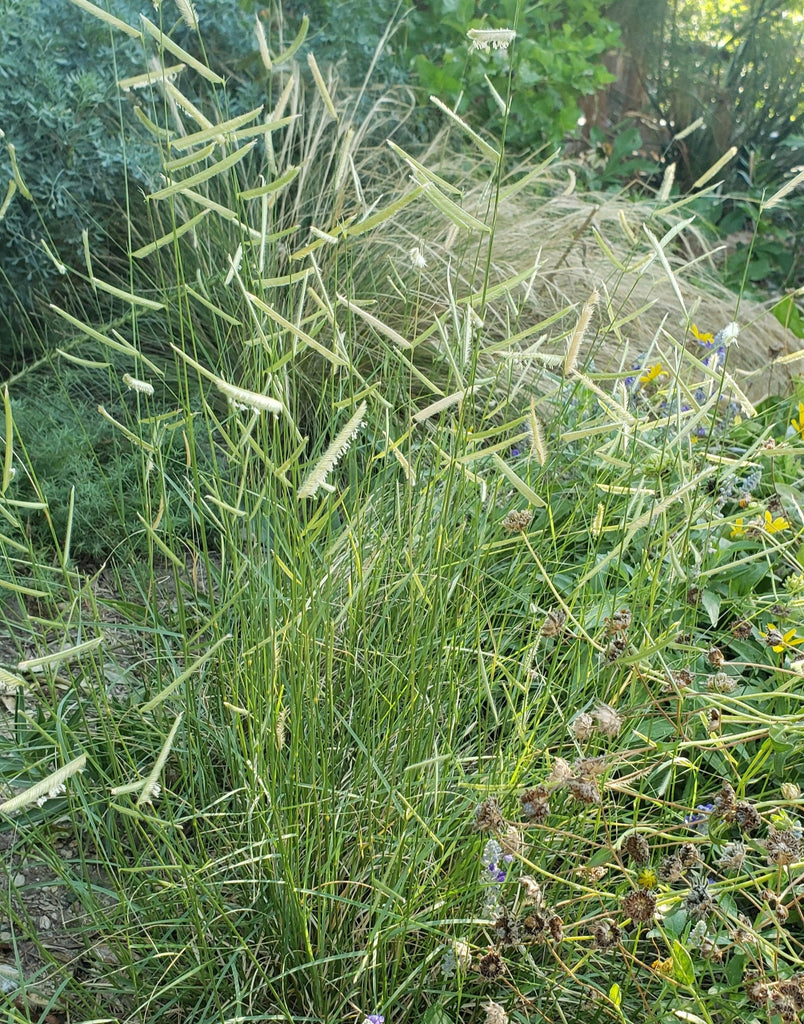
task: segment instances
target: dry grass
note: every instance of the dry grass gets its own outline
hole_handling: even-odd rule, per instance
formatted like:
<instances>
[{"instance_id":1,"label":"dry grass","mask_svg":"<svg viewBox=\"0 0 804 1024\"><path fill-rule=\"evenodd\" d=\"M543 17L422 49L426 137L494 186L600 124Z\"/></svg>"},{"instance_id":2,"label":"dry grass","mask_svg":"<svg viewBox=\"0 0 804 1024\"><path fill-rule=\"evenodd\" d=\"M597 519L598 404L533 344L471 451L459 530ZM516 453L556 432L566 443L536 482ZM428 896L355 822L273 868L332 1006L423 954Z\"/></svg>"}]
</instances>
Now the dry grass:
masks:
<instances>
[{"instance_id":1,"label":"dry grass","mask_svg":"<svg viewBox=\"0 0 804 1024\"><path fill-rule=\"evenodd\" d=\"M733 320L740 324L739 343L729 352L729 368L742 389L754 400L787 390L798 361L788 358L801 349L798 341L769 311L778 296L763 304L736 295L718 281L717 264L722 247L709 243L683 202L632 198L622 195L576 192L570 165L550 163L518 192L511 186L530 172L526 166L503 182L498 205L488 183L488 167L445 157L443 140L434 144L422 162L462 189L462 207L494 228L491 254L485 242L458 232L446 217L436 235L432 207L422 200L384 228L384 243L394 276L402 276L406 288L418 291L421 329L426 331L426 317L450 319L444 284L448 274L457 304L471 295L474 310L483 312L485 341L494 344L565 311L554 323L528 337L519 347L530 346L539 337L542 352L563 355L579 314L591 291L599 288L602 298L579 356L581 364L593 358L597 372L627 372L639 359L661 360L684 373L680 347L695 355L695 364L703 353L688 329L691 323L712 334ZM391 324L399 317L399 290L377 286L377 244L371 247L374 313ZM488 289L526 274L510 290L515 303L503 296L484 304L478 283L488 262ZM421 247L429 263L423 272L410 267L407 254L415 246ZM671 231L677 232L661 250L666 262L657 257L646 229L658 240ZM362 277L359 256L354 281ZM434 166L432 160L440 151L443 162ZM514 303L517 307L516 323L511 322Z\"/></svg>"}]
</instances>

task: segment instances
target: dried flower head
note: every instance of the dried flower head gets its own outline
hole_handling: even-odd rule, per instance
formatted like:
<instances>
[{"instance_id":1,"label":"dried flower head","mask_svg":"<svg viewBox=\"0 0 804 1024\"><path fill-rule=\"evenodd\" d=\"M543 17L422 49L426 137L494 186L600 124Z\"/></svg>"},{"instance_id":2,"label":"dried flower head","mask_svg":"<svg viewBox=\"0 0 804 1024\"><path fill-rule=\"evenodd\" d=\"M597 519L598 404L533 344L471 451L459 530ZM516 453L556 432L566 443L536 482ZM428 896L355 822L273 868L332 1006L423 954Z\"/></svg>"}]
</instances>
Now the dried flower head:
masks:
<instances>
[{"instance_id":1,"label":"dried flower head","mask_svg":"<svg viewBox=\"0 0 804 1024\"><path fill-rule=\"evenodd\" d=\"M590 738L594 731L594 721L589 713L581 712L574 717L569 726L569 730L576 740L580 742L586 742Z\"/></svg>"},{"instance_id":2,"label":"dried flower head","mask_svg":"<svg viewBox=\"0 0 804 1024\"><path fill-rule=\"evenodd\" d=\"M588 757L578 759L575 764L575 774L592 778L603 774L606 770L606 759L602 756Z\"/></svg>"},{"instance_id":3,"label":"dried flower head","mask_svg":"<svg viewBox=\"0 0 804 1024\"><path fill-rule=\"evenodd\" d=\"M657 903L656 897L653 892L647 889L630 890L622 900L622 910L625 916L629 918L635 923L648 923L652 921L655 915Z\"/></svg>"},{"instance_id":4,"label":"dried flower head","mask_svg":"<svg viewBox=\"0 0 804 1024\"><path fill-rule=\"evenodd\" d=\"M741 872L745 864L747 849L744 843L740 841L736 841L727 843L717 860L717 865L726 871L730 871Z\"/></svg>"},{"instance_id":5,"label":"dried flower head","mask_svg":"<svg viewBox=\"0 0 804 1024\"><path fill-rule=\"evenodd\" d=\"M767 980L759 976L753 971L746 971L744 978L746 994L750 1002L756 1005L762 1005L769 1001L771 993L771 985Z\"/></svg>"},{"instance_id":6,"label":"dried flower head","mask_svg":"<svg viewBox=\"0 0 804 1024\"><path fill-rule=\"evenodd\" d=\"M522 834L519 828L515 824L508 825L504 833L500 835L499 840L503 855L507 857L514 857L521 856L524 850L524 843Z\"/></svg>"},{"instance_id":7,"label":"dried flower head","mask_svg":"<svg viewBox=\"0 0 804 1024\"><path fill-rule=\"evenodd\" d=\"M709 709L707 716L707 728L709 732L719 732L722 726L722 714L719 708L713 707Z\"/></svg>"},{"instance_id":8,"label":"dried flower head","mask_svg":"<svg viewBox=\"0 0 804 1024\"><path fill-rule=\"evenodd\" d=\"M626 632L622 632L614 635L605 650L604 656L607 663L615 663L622 655L627 653L629 649L629 644Z\"/></svg>"},{"instance_id":9,"label":"dried flower head","mask_svg":"<svg viewBox=\"0 0 804 1024\"><path fill-rule=\"evenodd\" d=\"M650 858L650 846L645 836L637 832L632 832L623 840L622 849L634 863L641 865L646 864Z\"/></svg>"},{"instance_id":10,"label":"dried flower head","mask_svg":"<svg viewBox=\"0 0 804 1024\"><path fill-rule=\"evenodd\" d=\"M553 762L552 769L547 781L562 785L568 783L573 776L573 770L568 761L560 757L556 757Z\"/></svg>"},{"instance_id":11,"label":"dried flower head","mask_svg":"<svg viewBox=\"0 0 804 1024\"><path fill-rule=\"evenodd\" d=\"M658 874L660 879L665 882L670 883L680 880L684 872L684 866L679 856L675 854L671 854L663 857L659 863Z\"/></svg>"},{"instance_id":12,"label":"dried flower head","mask_svg":"<svg viewBox=\"0 0 804 1024\"><path fill-rule=\"evenodd\" d=\"M605 619L607 632L611 634L627 630L632 625L632 614L630 610L623 608L617 611L609 618Z\"/></svg>"},{"instance_id":13,"label":"dried flower head","mask_svg":"<svg viewBox=\"0 0 804 1024\"><path fill-rule=\"evenodd\" d=\"M621 931L618 925L613 921L607 919L596 924L592 929L591 933L593 937L595 948L602 950L607 950L611 949L619 944L621 937Z\"/></svg>"},{"instance_id":14,"label":"dried flower head","mask_svg":"<svg viewBox=\"0 0 804 1024\"><path fill-rule=\"evenodd\" d=\"M708 677L706 681L707 689L711 692L726 694L733 693L737 686L737 680L733 677L723 672L718 672Z\"/></svg>"},{"instance_id":15,"label":"dried flower head","mask_svg":"<svg viewBox=\"0 0 804 1024\"><path fill-rule=\"evenodd\" d=\"M788 782L781 783L781 792L783 799L791 801L798 800L801 795L801 789L797 784Z\"/></svg>"},{"instance_id":16,"label":"dried flower head","mask_svg":"<svg viewBox=\"0 0 804 1024\"><path fill-rule=\"evenodd\" d=\"M593 884L602 879L608 872L608 865L580 865L575 868L573 873L588 883Z\"/></svg>"},{"instance_id":17,"label":"dried flower head","mask_svg":"<svg viewBox=\"0 0 804 1024\"><path fill-rule=\"evenodd\" d=\"M522 895L522 902L526 905L541 906L543 902L543 894L540 885L532 876L527 875L523 875L519 877L519 882Z\"/></svg>"},{"instance_id":18,"label":"dried flower head","mask_svg":"<svg viewBox=\"0 0 804 1024\"><path fill-rule=\"evenodd\" d=\"M763 899L767 905L769 911L776 919L779 924L785 924L789 916L789 910L787 906L783 904L780 897L770 889L765 889L762 895Z\"/></svg>"},{"instance_id":19,"label":"dried flower head","mask_svg":"<svg viewBox=\"0 0 804 1024\"><path fill-rule=\"evenodd\" d=\"M598 785L596 780L591 778L583 778L573 777L568 782L568 789L573 798L587 805L599 805L601 802L601 798Z\"/></svg>"},{"instance_id":20,"label":"dried flower head","mask_svg":"<svg viewBox=\"0 0 804 1024\"><path fill-rule=\"evenodd\" d=\"M523 938L530 942L540 942L545 940L548 932L548 917L543 913L538 910L534 910L523 918L521 923L521 927Z\"/></svg>"},{"instance_id":21,"label":"dried flower head","mask_svg":"<svg viewBox=\"0 0 804 1024\"><path fill-rule=\"evenodd\" d=\"M526 790L521 794L520 799L523 813L528 820L535 823L543 823L547 818L549 814L548 789L544 786L539 786Z\"/></svg>"},{"instance_id":22,"label":"dried flower head","mask_svg":"<svg viewBox=\"0 0 804 1024\"><path fill-rule=\"evenodd\" d=\"M606 737L613 738L618 735L623 724L623 720L613 708L606 704L602 704L593 711L593 716L597 721L597 728Z\"/></svg>"},{"instance_id":23,"label":"dried flower head","mask_svg":"<svg viewBox=\"0 0 804 1024\"><path fill-rule=\"evenodd\" d=\"M547 637L556 637L562 633L566 619L565 613L559 609L553 609L548 612L541 629L542 636Z\"/></svg>"},{"instance_id":24,"label":"dried flower head","mask_svg":"<svg viewBox=\"0 0 804 1024\"><path fill-rule=\"evenodd\" d=\"M671 676L674 682L679 689L691 687L693 680L692 674L686 669L683 669L671 672Z\"/></svg>"},{"instance_id":25,"label":"dried flower head","mask_svg":"<svg viewBox=\"0 0 804 1024\"><path fill-rule=\"evenodd\" d=\"M746 639L750 637L752 633L752 627L750 622L746 620L738 620L732 624L730 629L732 636L736 639Z\"/></svg>"},{"instance_id":26,"label":"dried flower head","mask_svg":"<svg viewBox=\"0 0 804 1024\"><path fill-rule=\"evenodd\" d=\"M700 921L706 918L714 908L714 903L707 881L699 879L693 882L684 899L683 905L689 916L696 921Z\"/></svg>"},{"instance_id":27,"label":"dried flower head","mask_svg":"<svg viewBox=\"0 0 804 1024\"><path fill-rule=\"evenodd\" d=\"M505 825L505 823L499 802L496 797L489 797L478 805L475 811L474 822L474 830L479 832L488 831L496 831L502 829Z\"/></svg>"},{"instance_id":28,"label":"dried flower head","mask_svg":"<svg viewBox=\"0 0 804 1024\"><path fill-rule=\"evenodd\" d=\"M735 808L734 819L741 833L745 835L751 835L759 829L762 823L759 813L751 802L747 801L738 801Z\"/></svg>"},{"instance_id":29,"label":"dried flower head","mask_svg":"<svg viewBox=\"0 0 804 1024\"><path fill-rule=\"evenodd\" d=\"M729 822L733 820L737 804L735 790L728 781L724 781L720 791L715 797L713 801L713 813L723 817Z\"/></svg>"},{"instance_id":30,"label":"dried flower head","mask_svg":"<svg viewBox=\"0 0 804 1024\"><path fill-rule=\"evenodd\" d=\"M706 653L706 659L712 667L719 668L725 663L725 657L721 649L716 646L711 646Z\"/></svg>"},{"instance_id":31,"label":"dried flower head","mask_svg":"<svg viewBox=\"0 0 804 1024\"><path fill-rule=\"evenodd\" d=\"M490 981L496 980L503 976L506 972L504 960L498 952L491 950L479 959L478 963L478 967L480 974L485 980Z\"/></svg>"},{"instance_id":32,"label":"dried flower head","mask_svg":"<svg viewBox=\"0 0 804 1024\"><path fill-rule=\"evenodd\" d=\"M779 830L771 825L766 843L767 858L769 863L784 866L796 863L801 860L803 851L801 835L800 831L791 829Z\"/></svg>"},{"instance_id":33,"label":"dried flower head","mask_svg":"<svg viewBox=\"0 0 804 1024\"><path fill-rule=\"evenodd\" d=\"M500 946L513 945L518 945L521 941L520 927L518 921L510 916L506 910L502 915L497 918L494 924L494 929L497 941Z\"/></svg>"},{"instance_id":34,"label":"dried flower head","mask_svg":"<svg viewBox=\"0 0 804 1024\"><path fill-rule=\"evenodd\" d=\"M548 921L548 929L552 939L555 943L559 943L563 941L564 934L563 931L563 920L559 915L553 914Z\"/></svg>"},{"instance_id":35,"label":"dried flower head","mask_svg":"<svg viewBox=\"0 0 804 1024\"><path fill-rule=\"evenodd\" d=\"M530 509L518 510L511 509L505 516L502 523L504 529L509 533L524 532L529 528L533 520L533 513Z\"/></svg>"},{"instance_id":36,"label":"dried flower head","mask_svg":"<svg viewBox=\"0 0 804 1024\"><path fill-rule=\"evenodd\" d=\"M699 858L696 844L691 842L684 842L678 849L678 855L684 868L688 869L696 864Z\"/></svg>"},{"instance_id":37,"label":"dried flower head","mask_svg":"<svg viewBox=\"0 0 804 1024\"><path fill-rule=\"evenodd\" d=\"M485 1024L509 1024L509 1017L502 1005L490 1000L484 1007L485 1013Z\"/></svg>"}]
</instances>

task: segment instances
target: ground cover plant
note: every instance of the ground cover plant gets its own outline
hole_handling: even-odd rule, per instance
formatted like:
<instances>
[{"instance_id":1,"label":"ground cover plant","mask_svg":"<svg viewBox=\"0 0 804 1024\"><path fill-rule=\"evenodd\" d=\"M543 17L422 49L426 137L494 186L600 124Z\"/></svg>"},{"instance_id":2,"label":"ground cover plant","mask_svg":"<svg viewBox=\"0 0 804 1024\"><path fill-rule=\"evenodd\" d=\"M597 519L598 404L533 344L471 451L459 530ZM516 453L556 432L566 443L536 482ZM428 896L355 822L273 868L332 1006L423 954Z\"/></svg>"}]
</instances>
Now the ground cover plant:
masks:
<instances>
[{"instance_id":1,"label":"ground cover plant","mask_svg":"<svg viewBox=\"0 0 804 1024\"><path fill-rule=\"evenodd\" d=\"M54 367L94 374L111 400L95 412L131 460L115 513L132 538L124 555L113 539L101 564L75 563L78 491L56 499L40 477L12 380L4 392L2 485L3 775L0 839L5 849L0 982L12 1020L353 1021L793 1021L804 1005L802 970L801 693L804 394L766 397L769 356L758 371L747 354L762 306L707 293L684 198L667 195L596 220L573 206L569 169L548 161L503 173L502 144L441 110L455 139L424 155L375 144L399 119L389 99L364 124L351 124L330 73L310 60L303 71L257 30L254 46L274 78L272 105L230 118L215 67L190 61L169 35L122 23L82 0L75 17L94 17L209 85L205 105L187 102L182 79L156 62L135 83L166 177L144 202L154 230L131 241L126 280L109 280L87 253L65 273L119 302L111 317L53 307L66 331ZM522 222L525 195L549 208L528 246L504 244L506 217ZM781 374L801 355L781 348L772 357ZM90 472L106 481L111 457L100 451ZM472 40L516 45L512 34Z\"/></svg>"}]
</instances>

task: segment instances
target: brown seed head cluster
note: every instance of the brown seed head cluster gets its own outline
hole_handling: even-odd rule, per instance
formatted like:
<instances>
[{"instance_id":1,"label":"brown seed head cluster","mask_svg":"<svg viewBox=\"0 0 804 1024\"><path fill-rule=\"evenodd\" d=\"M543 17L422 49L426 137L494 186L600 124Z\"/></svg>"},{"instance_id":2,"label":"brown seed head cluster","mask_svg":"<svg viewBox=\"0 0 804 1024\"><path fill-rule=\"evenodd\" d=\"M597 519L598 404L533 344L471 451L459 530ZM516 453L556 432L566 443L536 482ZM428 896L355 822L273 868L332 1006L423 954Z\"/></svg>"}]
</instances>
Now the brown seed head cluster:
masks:
<instances>
[{"instance_id":1,"label":"brown seed head cluster","mask_svg":"<svg viewBox=\"0 0 804 1024\"><path fill-rule=\"evenodd\" d=\"M623 899L621 904L623 913L635 923L648 923L652 921L655 915L657 903L656 897L651 890L643 888L629 891Z\"/></svg>"},{"instance_id":2,"label":"brown seed head cluster","mask_svg":"<svg viewBox=\"0 0 804 1024\"><path fill-rule=\"evenodd\" d=\"M678 855L685 870L694 866L697 862L699 858L696 844L691 842L682 843L678 850Z\"/></svg>"},{"instance_id":3,"label":"brown seed head cluster","mask_svg":"<svg viewBox=\"0 0 804 1024\"><path fill-rule=\"evenodd\" d=\"M600 733L609 738L615 738L619 733L623 724L623 719L613 708L606 704L600 704L591 715L597 720L597 728Z\"/></svg>"},{"instance_id":4,"label":"brown seed head cluster","mask_svg":"<svg viewBox=\"0 0 804 1024\"><path fill-rule=\"evenodd\" d=\"M609 950L615 947L619 944L621 937L621 930L614 921L607 919L596 924L591 931L595 947L600 950Z\"/></svg>"},{"instance_id":5,"label":"brown seed head cluster","mask_svg":"<svg viewBox=\"0 0 804 1024\"><path fill-rule=\"evenodd\" d=\"M614 634L605 651L605 660L609 663L614 663L623 655L627 653L629 648L629 643L626 632Z\"/></svg>"},{"instance_id":6,"label":"brown seed head cluster","mask_svg":"<svg viewBox=\"0 0 804 1024\"><path fill-rule=\"evenodd\" d=\"M708 886L705 880L696 880L691 886L683 901L683 905L689 916L696 921L705 920L714 908L714 902Z\"/></svg>"},{"instance_id":7,"label":"brown seed head cluster","mask_svg":"<svg viewBox=\"0 0 804 1024\"><path fill-rule=\"evenodd\" d=\"M533 512L528 509L523 510L510 510L504 518L502 524L504 529L509 533L524 532L529 528L533 520Z\"/></svg>"},{"instance_id":8,"label":"brown seed head cluster","mask_svg":"<svg viewBox=\"0 0 804 1024\"><path fill-rule=\"evenodd\" d=\"M730 629L732 636L736 639L746 639L750 637L752 633L752 628L751 623L746 620L738 620L731 625Z\"/></svg>"},{"instance_id":9,"label":"brown seed head cluster","mask_svg":"<svg viewBox=\"0 0 804 1024\"><path fill-rule=\"evenodd\" d=\"M658 871L658 875L661 880L668 883L679 881L682 877L685 869L681 859L677 854L670 854L663 857L659 864Z\"/></svg>"},{"instance_id":10,"label":"brown seed head cluster","mask_svg":"<svg viewBox=\"0 0 804 1024\"><path fill-rule=\"evenodd\" d=\"M735 808L734 815L734 819L741 833L749 836L758 830L762 823L759 813L751 802L747 801L738 801Z\"/></svg>"},{"instance_id":11,"label":"brown seed head cluster","mask_svg":"<svg viewBox=\"0 0 804 1024\"><path fill-rule=\"evenodd\" d=\"M474 830L479 832L492 831L498 831L504 827L505 823L499 802L496 797L489 797L478 805L475 812L474 826Z\"/></svg>"},{"instance_id":12,"label":"brown seed head cluster","mask_svg":"<svg viewBox=\"0 0 804 1024\"><path fill-rule=\"evenodd\" d=\"M550 809L548 799L548 790L544 785L525 790L520 797L522 811L527 820L534 823L542 823L547 820Z\"/></svg>"},{"instance_id":13,"label":"brown seed head cluster","mask_svg":"<svg viewBox=\"0 0 804 1024\"><path fill-rule=\"evenodd\" d=\"M728 781L724 781L720 791L714 798L713 803L713 813L724 818L728 821L733 821L737 803L735 790Z\"/></svg>"},{"instance_id":14,"label":"brown seed head cluster","mask_svg":"<svg viewBox=\"0 0 804 1024\"><path fill-rule=\"evenodd\" d=\"M491 950L479 959L478 967L481 977L488 981L493 981L498 979L506 973L506 968L505 963L502 957L498 952Z\"/></svg>"},{"instance_id":15,"label":"brown seed head cluster","mask_svg":"<svg viewBox=\"0 0 804 1024\"><path fill-rule=\"evenodd\" d=\"M733 677L723 672L717 672L707 678L706 683L707 689L712 692L727 694L733 693L737 686L737 680Z\"/></svg>"},{"instance_id":16,"label":"brown seed head cluster","mask_svg":"<svg viewBox=\"0 0 804 1024\"><path fill-rule=\"evenodd\" d=\"M623 608L614 613L610 618L605 618L606 630L609 635L625 631L631 626L632 620L632 615L629 609Z\"/></svg>"},{"instance_id":17,"label":"brown seed head cluster","mask_svg":"<svg viewBox=\"0 0 804 1024\"><path fill-rule=\"evenodd\" d=\"M646 838L641 833L633 832L626 837L622 844L622 849L635 864L640 865L645 865L650 859L650 847Z\"/></svg>"},{"instance_id":18,"label":"brown seed head cluster","mask_svg":"<svg viewBox=\"0 0 804 1024\"><path fill-rule=\"evenodd\" d=\"M727 871L741 872L745 864L747 849L744 843L740 841L728 842L723 849L717 861L718 866Z\"/></svg>"},{"instance_id":19,"label":"brown seed head cluster","mask_svg":"<svg viewBox=\"0 0 804 1024\"><path fill-rule=\"evenodd\" d=\"M716 646L711 646L706 653L706 659L712 667L719 668L725 663L725 657L721 649Z\"/></svg>"},{"instance_id":20,"label":"brown seed head cluster","mask_svg":"<svg viewBox=\"0 0 804 1024\"><path fill-rule=\"evenodd\" d=\"M595 731L595 724L591 715L585 712L579 712L573 719L569 726L569 729L575 739L582 743L588 741Z\"/></svg>"},{"instance_id":21,"label":"brown seed head cluster","mask_svg":"<svg viewBox=\"0 0 804 1024\"><path fill-rule=\"evenodd\" d=\"M559 609L552 609L547 614L541 629L541 635L548 638L560 636L563 632L566 619L565 613Z\"/></svg>"},{"instance_id":22,"label":"brown seed head cluster","mask_svg":"<svg viewBox=\"0 0 804 1024\"><path fill-rule=\"evenodd\" d=\"M766 842L766 850L769 863L781 866L786 866L796 863L802 859L803 848L800 835L791 829L781 830L771 826Z\"/></svg>"},{"instance_id":23,"label":"brown seed head cluster","mask_svg":"<svg viewBox=\"0 0 804 1024\"><path fill-rule=\"evenodd\" d=\"M799 1015L804 1007L804 973L799 972L787 979L769 980L752 971L746 973L744 978L746 995L751 1002L758 1006L767 1005L771 1014L779 1014L784 1022L793 1022L798 1020Z\"/></svg>"},{"instance_id":24,"label":"brown seed head cluster","mask_svg":"<svg viewBox=\"0 0 804 1024\"><path fill-rule=\"evenodd\" d=\"M509 1024L510 1018L502 1005L490 1000L484 1007L485 1013L485 1020L484 1024Z\"/></svg>"}]
</instances>

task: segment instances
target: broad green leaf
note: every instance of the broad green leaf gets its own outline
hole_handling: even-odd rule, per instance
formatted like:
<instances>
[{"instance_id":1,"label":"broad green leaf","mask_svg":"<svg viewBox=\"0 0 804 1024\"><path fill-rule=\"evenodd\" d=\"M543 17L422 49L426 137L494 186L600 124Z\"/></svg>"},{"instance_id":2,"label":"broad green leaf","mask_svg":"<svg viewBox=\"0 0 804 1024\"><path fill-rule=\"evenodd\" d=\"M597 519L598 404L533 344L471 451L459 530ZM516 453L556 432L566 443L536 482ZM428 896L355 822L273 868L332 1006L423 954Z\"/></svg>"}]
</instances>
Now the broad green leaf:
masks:
<instances>
[{"instance_id":1,"label":"broad green leaf","mask_svg":"<svg viewBox=\"0 0 804 1024\"><path fill-rule=\"evenodd\" d=\"M689 953L682 943L675 939L672 946L673 973L674 977L681 983L687 986L692 987L695 983L695 973L693 961Z\"/></svg>"}]
</instances>

